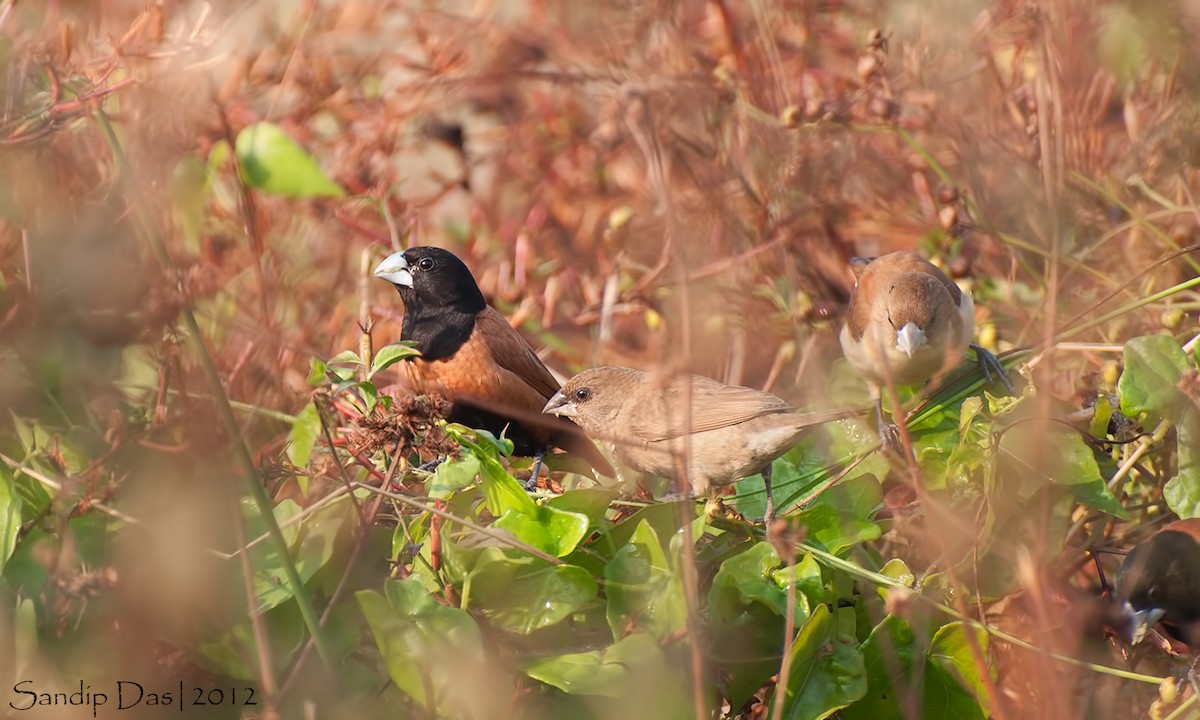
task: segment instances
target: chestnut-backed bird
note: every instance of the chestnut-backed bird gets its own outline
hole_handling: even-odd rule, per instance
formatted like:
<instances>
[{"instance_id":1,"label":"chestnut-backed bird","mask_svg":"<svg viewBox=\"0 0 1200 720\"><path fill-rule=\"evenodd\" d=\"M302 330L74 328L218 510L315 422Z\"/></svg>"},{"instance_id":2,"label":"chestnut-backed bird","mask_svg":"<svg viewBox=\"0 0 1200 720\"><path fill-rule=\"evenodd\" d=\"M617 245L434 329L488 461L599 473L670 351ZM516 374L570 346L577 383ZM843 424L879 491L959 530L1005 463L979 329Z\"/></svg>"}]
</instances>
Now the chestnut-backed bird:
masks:
<instances>
[{"instance_id":1,"label":"chestnut-backed bird","mask_svg":"<svg viewBox=\"0 0 1200 720\"><path fill-rule=\"evenodd\" d=\"M889 383L900 386L921 384L958 364L967 346L973 349L988 380L996 375L1011 393L1012 389L1003 367L995 356L972 342L974 331L974 305L970 294L964 292L937 267L913 252L896 252L875 258L855 258L850 262L856 278L840 340L846 360L868 383L875 408L881 439L886 449L895 450L899 445L895 426L885 423L881 403L882 389Z\"/></svg>"},{"instance_id":2,"label":"chestnut-backed bird","mask_svg":"<svg viewBox=\"0 0 1200 720\"><path fill-rule=\"evenodd\" d=\"M562 389L545 404L544 412L573 419L592 437L609 445L617 460L637 471L670 478L683 468L695 495L707 495L715 488L761 472L766 488L766 520L768 527L775 514L771 486L771 462L797 444L801 437L817 424L861 414L860 410L798 413L783 398L751 388L727 385L702 376L653 374L624 367L604 366L587 370L567 380Z\"/></svg>"},{"instance_id":3,"label":"chestnut-backed bird","mask_svg":"<svg viewBox=\"0 0 1200 720\"><path fill-rule=\"evenodd\" d=\"M515 453L540 457L552 445L584 458L596 471L612 477L611 466L577 426L568 421L544 416L540 411L559 388L558 382L523 338L496 310L489 306L467 266L453 254L437 247L418 246L390 255L375 268L374 275L395 285L405 306L400 339L414 342L421 355L404 364L411 387L418 392L441 392L453 402L449 420L512 439Z\"/></svg>"},{"instance_id":4,"label":"chestnut-backed bird","mask_svg":"<svg viewBox=\"0 0 1200 720\"><path fill-rule=\"evenodd\" d=\"M1200 650L1200 517L1175 521L1165 526L1150 538L1134 547L1125 558L1115 578L1114 595L1123 604L1126 621L1125 640L1135 643L1144 636L1145 632L1159 622L1168 635L1188 645L1194 650Z\"/></svg>"}]
</instances>

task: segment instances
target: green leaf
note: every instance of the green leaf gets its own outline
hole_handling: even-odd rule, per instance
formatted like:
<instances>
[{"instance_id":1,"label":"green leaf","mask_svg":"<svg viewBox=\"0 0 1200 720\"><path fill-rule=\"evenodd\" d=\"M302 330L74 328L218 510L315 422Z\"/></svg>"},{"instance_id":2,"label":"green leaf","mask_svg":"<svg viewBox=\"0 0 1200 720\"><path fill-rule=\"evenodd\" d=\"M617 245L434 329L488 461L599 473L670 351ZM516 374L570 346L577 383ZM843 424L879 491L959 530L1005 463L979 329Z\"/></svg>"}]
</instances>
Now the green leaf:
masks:
<instances>
[{"instance_id":1,"label":"green leaf","mask_svg":"<svg viewBox=\"0 0 1200 720\"><path fill-rule=\"evenodd\" d=\"M605 586L608 601L606 615L615 640L633 632L643 631L662 640L686 625L687 616L686 601L681 580L673 571L653 527L643 519L638 525L630 542L619 550L604 568Z\"/></svg>"},{"instance_id":2,"label":"green leaf","mask_svg":"<svg viewBox=\"0 0 1200 720\"><path fill-rule=\"evenodd\" d=\"M317 438L321 431L321 420L314 402L309 402L297 415L290 431L287 452L289 460L293 465L299 468L306 467ZM301 474L296 477L306 484L307 476Z\"/></svg>"},{"instance_id":3,"label":"green leaf","mask_svg":"<svg viewBox=\"0 0 1200 720\"><path fill-rule=\"evenodd\" d=\"M275 507L274 514L288 543L289 553L303 582L307 582L332 556L336 539L342 527L353 516L353 507L346 495L300 521L284 527L286 522L300 513L302 509L293 501L287 498ZM293 595L293 590L284 579L283 559L274 542L260 541L250 549L252 566L254 570L253 582L257 611L264 612L290 599ZM259 515L256 503L247 498L241 503L246 519L246 535L251 541L266 533L266 525Z\"/></svg>"},{"instance_id":4,"label":"green leaf","mask_svg":"<svg viewBox=\"0 0 1200 720\"><path fill-rule=\"evenodd\" d=\"M665 546L663 539L671 537L681 529L680 518L680 503L686 503L685 513L690 519L698 516L699 510L691 500L678 500L671 502L662 502L649 505L638 510L616 524L596 542L593 546L610 557L629 542L642 521L648 521L653 527L656 535Z\"/></svg>"},{"instance_id":5,"label":"green leaf","mask_svg":"<svg viewBox=\"0 0 1200 720\"><path fill-rule=\"evenodd\" d=\"M743 606L753 603L760 603L782 618L786 614L787 600L787 591L774 580L773 573L781 566L782 562L772 544L764 541L755 544L748 550L728 559L722 563L713 581L709 594L709 613L715 618L728 619L740 612ZM809 609L803 595L798 596L797 623L801 622L807 617Z\"/></svg>"},{"instance_id":6,"label":"green leaf","mask_svg":"<svg viewBox=\"0 0 1200 720\"><path fill-rule=\"evenodd\" d=\"M1146 413L1154 417L1176 418L1180 410L1188 405L1188 398L1178 389L1178 384L1189 364L1187 357L1174 339L1168 336L1156 335L1135 338L1127 342L1124 349L1124 368L1118 383L1122 413L1134 417Z\"/></svg>"},{"instance_id":7,"label":"green leaf","mask_svg":"<svg viewBox=\"0 0 1200 720\"><path fill-rule=\"evenodd\" d=\"M378 391L374 384L366 381L355 383L354 387L358 390L364 404L364 414L368 415L372 413L378 400Z\"/></svg>"},{"instance_id":8,"label":"green leaf","mask_svg":"<svg viewBox=\"0 0 1200 720\"><path fill-rule=\"evenodd\" d=\"M808 539L819 544L830 553L837 553L851 546L879 538L881 534L881 528L868 518L827 505L819 504L804 510L798 516L799 520L808 530Z\"/></svg>"},{"instance_id":9,"label":"green leaf","mask_svg":"<svg viewBox=\"0 0 1200 720\"><path fill-rule=\"evenodd\" d=\"M7 562L15 550L22 521L22 511L23 503L17 492L14 476L7 468L0 467L0 573L2 573Z\"/></svg>"},{"instance_id":10,"label":"green leaf","mask_svg":"<svg viewBox=\"0 0 1200 720\"><path fill-rule=\"evenodd\" d=\"M369 379L377 373L407 358L421 355L420 351L415 348L413 341L403 341L382 347L374 356L368 375Z\"/></svg>"},{"instance_id":11,"label":"green leaf","mask_svg":"<svg viewBox=\"0 0 1200 720\"><path fill-rule=\"evenodd\" d=\"M774 548L767 542L758 542L725 560L715 576L708 595L708 613L714 646L721 648L718 670L725 679L724 688L732 705L740 706L779 670L786 621L787 585L793 581L797 586L794 620L798 625L807 619L814 601L824 597L821 569L811 556L806 556L792 568L784 567Z\"/></svg>"},{"instance_id":12,"label":"green leaf","mask_svg":"<svg viewBox=\"0 0 1200 720\"><path fill-rule=\"evenodd\" d=\"M469 578L469 604L480 610L500 629L522 635L559 623L596 597L598 585L585 569L571 565L552 565L541 559L525 555L513 558L498 548L487 548L482 554Z\"/></svg>"},{"instance_id":13,"label":"green leaf","mask_svg":"<svg viewBox=\"0 0 1200 720\"><path fill-rule=\"evenodd\" d=\"M1191 518L1200 517L1200 413L1194 410L1187 413L1177 427L1177 449L1178 453L1177 464L1178 473L1164 485L1163 496L1169 508L1181 518Z\"/></svg>"},{"instance_id":14,"label":"green leaf","mask_svg":"<svg viewBox=\"0 0 1200 720\"><path fill-rule=\"evenodd\" d=\"M1031 449L1047 443L1047 434L1029 424L1012 427L1002 438L1001 448L1014 465L1014 480L1019 482L1021 497L1026 498L1045 486L1047 479L1056 486L1069 489L1073 498L1078 502L1123 519L1128 518L1128 514L1107 486L1096 461L1094 452L1076 432L1056 429L1050 435L1055 448L1054 462L1049 474L1028 466L1025 461Z\"/></svg>"},{"instance_id":15,"label":"green leaf","mask_svg":"<svg viewBox=\"0 0 1200 720\"><path fill-rule=\"evenodd\" d=\"M571 553L587 533L589 522L586 516L578 513L563 511L551 507L534 505L531 513L528 509L512 508L507 511L493 524L494 528L507 531L523 542L557 557L562 557Z\"/></svg>"},{"instance_id":16,"label":"green leaf","mask_svg":"<svg viewBox=\"0 0 1200 720\"><path fill-rule=\"evenodd\" d=\"M358 367L362 366L363 362L356 352L349 350L345 350L340 352L332 358L327 361L328 365L344 365Z\"/></svg>"},{"instance_id":17,"label":"green leaf","mask_svg":"<svg viewBox=\"0 0 1200 720\"><path fill-rule=\"evenodd\" d=\"M984 629L961 622L953 622L939 628L934 635L929 652L930 667L926 688L926 710L936 716L962 718L990 716L985 685L976 656L976 650L985 663L989 657L989 635ZM939 709L939 699L944 699L944 709ZM940 679L942 687L930 687ZM986 671L994 676L994 670L989 666ZM942 670L942 678L933 669Z\"/></svg>"},{"instance_id":18,"label":"green leaf","mask_svg":"<svg viewBox=\"0 0 1200 720\"><path fill-rule=\"evenodd\" d=\"M789 720L815 720L829 716L863 697L867 691L867 678L862 651L836 636L834 620L828 605L819 605L813 612L800 630L785 661L789 670L788 683L783 693L777 688L769 714L774 711L775 703L783 702L783 717Z\"/></svg>"},{"instance_id":19,"label":"green leaf","mask_svg":"<svg viewBox=\"0 0 1200 720\"><path fill-rule=\"evenodd\" d=\"M427 491L430 497L438 499L447 498L455 492L474 483L479 474L481 465L478 457L471 452L462 453L460 457L448 459L439 464L434 472L426 482Z\"/></svg>"},{"instance_id":20,"label":"green leaf","mask_svg":"<svg viewBox=\"0 0 1200 720\"><path fill-rule=\"evenodd\" d=\"M467 428L448 423L447 430L465 448L478 459L480 468L480 477L484 490L488 511L499 517L511 512L526 516L539 517L538 508L520 484L503 466L498 460L499 448L496 440L488 433L481 431L469 431L483 440L477 441L468 438Z\"/></svg>"},{"instance_id":21,"label":"green leaf","mask_svg":"<svg viewBox=\"0 0 1200 720\"><path fill-rule=\"evenodd\" d=\"M987 718L986 707L980 704L986 696L967 634L972 633L984 659L988 657L987 633L955 622L937 629L932 638L915 636L909 624L897 617L889 615L874 628L862 646L869 687L863 698L844 710L841 716L847 720L869 720L904 717L900 699L907 698L921 710L922 718Z\"/></svg>"},{"instance_id":22,"label":"green leaf","mask_svg":"<svg viewBox=\"0 0 1200 720\"><path fill-rule=\"evenodd\" d=\"M323 386L328 380L326 373L330 370L328 364L324 361L316 357L310 357L310 372L307 378L307 383L311 386Z\"/></svg>"},{"instance_id":23,"label":"green leaf","mask_svg":"<svg viewBox=\"0 0 1200 720\"><path fill-rule=\"evenodd\" d=\"M1076 434L1063 435L1055 444L1056 453L1061 459L1062 465L1057 469L1055 483L1069 486L1078 502L1122 519L1128 519L1129 515L1114 494L1109 490L1097 464L1093 450Z\"/></svg>"},{"instance_id":24,"label":"green leaf","mask_svg":"<svg viewBox=\"0 0 1200 720\"><path fill-rule=\"evenodd\" d=\"M597 529L604 525L607 512L610 504L618 495L617 491L601 488L586 488L567 491L560 495L552 497L546 501L546 505L555 509L579 513L588 517L591 529Z\"/></svg>"},{"instance_id":25,"label":"green leaf","mask_svg":"<svg viewBox=\"0 0 1200 720\"><path fill-rule=\"evenodd\" d=\"M243 129L236 138L235 147L242 178L247 185L271 194L302 197L345 196L344 190L330 180L308 154L278 126L268 122L260 122Z\"/></svg>"},{"instance_id":26,"label":"green leaf","mask_svg":"<svg viewBox=\"0 0 1200 720\"><path fill-rule=\"evenodd\" d=\"M528 676L571 694L595 695L618 698L625 696L644 670L660 666L663 662L662 652L653 637L640 633L631 635L603 650L562 655L540 659L526 665L525 671Z\"/></svg>"},{"instance_id":27,"label":"green leaf","mask_svg":"<svg viewBox=\"0 0 1200 720\"><path fill-rule=\"evenodd\" d=\"M445 712L465 710L487 697L486 693L461 691L461 678L484 672L484 654L481 632L468 612L439 604L415 578L387 581L384 594L369 590L356 592L356 598L393 682L422 707L432 705ZM487 717L486 708L477 708L485 712L467 713L480 717ZM433 698L427 697L427 689L432 690Z\"/></svg>"}]
</instances>

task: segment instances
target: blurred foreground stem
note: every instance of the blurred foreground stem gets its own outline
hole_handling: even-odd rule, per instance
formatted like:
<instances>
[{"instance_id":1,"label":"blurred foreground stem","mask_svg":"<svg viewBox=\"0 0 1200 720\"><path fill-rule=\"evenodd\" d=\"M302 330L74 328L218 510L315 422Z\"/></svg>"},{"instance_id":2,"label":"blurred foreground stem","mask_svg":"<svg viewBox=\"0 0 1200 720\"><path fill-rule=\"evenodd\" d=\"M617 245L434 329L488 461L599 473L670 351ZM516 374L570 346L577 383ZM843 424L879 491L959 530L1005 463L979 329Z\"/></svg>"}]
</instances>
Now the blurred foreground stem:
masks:
<instances>
[{"instance_id":1,"label":"blurred foreground stem","mask_svg":"<svg viewBox=\"0 0 1200 720\"><path fill-rule=\"evenodd\" d=\"M265 523L271 540L282 559L286 580L319 655L328 670L333 668L331 656L322 634L320 624L311 601L304 593L304 587L284 537L273 512L273 505L258 477L257 469L246 445L220 378L210 355L194 313L190 306L183 304L181 312L187 331L188 340L210 387L216 408L247 482L250 492ZM164 269L170 268L171 263L163 241L150 218L141 196L136 187L125 155L111 123L102 109L97 107L96 115L114 156L125 190L156 255ZM274 685L274 678L270 678L270 685Z\"/></svg>"}]
</instances>

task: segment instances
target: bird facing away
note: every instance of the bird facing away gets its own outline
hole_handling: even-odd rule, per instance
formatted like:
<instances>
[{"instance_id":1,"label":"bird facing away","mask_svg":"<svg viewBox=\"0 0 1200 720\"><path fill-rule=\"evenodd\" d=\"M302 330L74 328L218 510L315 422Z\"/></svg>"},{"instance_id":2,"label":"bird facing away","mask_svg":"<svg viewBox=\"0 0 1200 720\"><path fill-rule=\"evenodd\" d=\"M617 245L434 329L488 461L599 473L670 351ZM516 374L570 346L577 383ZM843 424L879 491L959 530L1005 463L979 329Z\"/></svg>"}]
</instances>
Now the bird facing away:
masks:
<instances>
[{"instance_id":1,"label":"bird facing away","mask_svg":"<svg viewBox=\"0 0 1200 720\"><path fill-rule=\"evenodd\" d=\"M899 446L895 426L884 423L881 401L882 388L890 382L895 385L918 385L957 365L968 345L974 350L988 380L996 373L1008 390L1013 391L1002 366L994 355L971 342L974 332L974 307L972 298L938 268L913 252L896 252L876 258L855 258L850 262L856 278L840 340L846 360L869 385L882 441L886 449L893 450Z\"/></svg>"},{"instance_id":2,"label":"bird facing away","mask_svg":"<svg viewBox=\"0 0 1200 720\"><path fill-rule=\"evenodd\" d=\"M710 494L714 488L762 472L766 489L766 520L768 527L775 514L771 488L771 462L791 448L815 425L860 413L856 411L838 411L798 414L783 398L747 387L731 386L697 375L667 377L624 367L602 366L575 375L546 403L544 412L574 419L590 436L607 443L619 461L638 471L664 477L675 477L686 449L687 473L694 495Z\"/></svg>"},{"instance_id":3,"label":"bird facing away","mask_svg":"<svg viewBox=\"0 0 1200 720\"><path fill-rule=\"evenodd\" d=\"M1129 552L1117 573L1114 590L1117 598L1124 602L1125 617L1128 622L1125 639L1131 642L1139 641L1147 630L1160 621L1167 634L1196 650L1200 650L1200 519L1184 519L1168 524L1149 539L1136 546Z\"/></svg>"},{"instance_id":4,"label":"bird facing away","mask_svg":"<svg viewBox=\"0 0 1200 720\"><path fill-rule=\"evenodd\" d=\"M414 342L421 355L404 363L411 388L418 392L441 392L453 402L448 420L512 439L515 454L541 456L551 445L583 457L596 471L612 477L614 470L574 423L540 414L547 400L559 390L559 384L520 334L486 302L469 269L457 256L441 248L418 246L390 255L375 268L374 275L395 284L405 307L400 339Z\"/></svg>"}]
</instances>

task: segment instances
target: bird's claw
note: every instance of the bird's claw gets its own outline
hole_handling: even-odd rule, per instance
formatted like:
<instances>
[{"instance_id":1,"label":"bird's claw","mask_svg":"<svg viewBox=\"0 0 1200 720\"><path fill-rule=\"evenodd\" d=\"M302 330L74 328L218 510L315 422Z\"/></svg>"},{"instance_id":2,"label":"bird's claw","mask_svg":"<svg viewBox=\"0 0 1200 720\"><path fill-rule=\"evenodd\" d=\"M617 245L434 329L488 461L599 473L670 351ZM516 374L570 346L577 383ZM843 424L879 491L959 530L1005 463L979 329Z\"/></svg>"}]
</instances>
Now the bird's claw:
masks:
<instances>
[{"instance_id":1,"label":"bird's claw","mask_svg":"<svg viewBox=\"0 0 1200 720\"><path fill-rule=\"evenodd\" d=\"M903 451L903 445L898 426L893 423L888 423L884 424L880 424L878 429L880 437L882 451L886 454L893 455L902 455Z\"/></svg>"},{"instance_id":2,"label":"bird's claw","mask_svg":"<svg viewBox=\"0 0 1200 720\"><path fill-rule=\"evenodd\" d=\"M422 472L433 472L446 458L438 456L418 466L415 470Z\"/></svg>"},{"instance_id":3,"label":"bird's claw","mask_svg":"<svg viewBox=\"0 0 1200 720\"><path fill-rule=\"evenodd\" d=\"M527 492L532 492L538 487L538 477L543 461L543 455L538 453L535 457L529 478L523 485L523 489Z\"/></svg>"},{"instance_id":4,"label":"bird's claw","mask_svg":"<svg viewBox=\"0 0 1200 720\"><path fill-rule=\"evenodd\" d=\"M1015 388L1009 378L1007 371L996 355L976 344L971 344L970 348L975 352L979 366L989 384L998 378L1005 388L1008 394L1012 395L1016 394Z\"/></svg>"}]
</instances>

